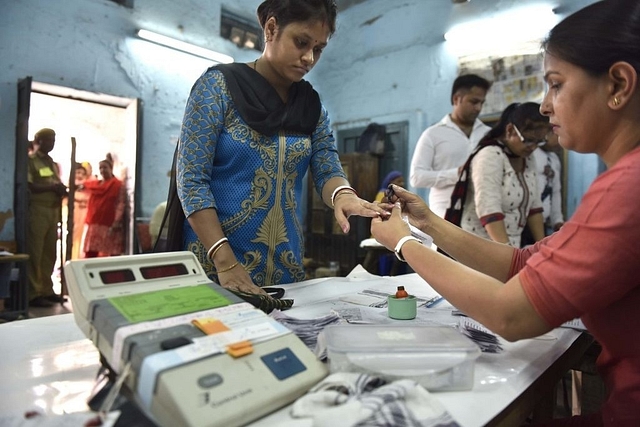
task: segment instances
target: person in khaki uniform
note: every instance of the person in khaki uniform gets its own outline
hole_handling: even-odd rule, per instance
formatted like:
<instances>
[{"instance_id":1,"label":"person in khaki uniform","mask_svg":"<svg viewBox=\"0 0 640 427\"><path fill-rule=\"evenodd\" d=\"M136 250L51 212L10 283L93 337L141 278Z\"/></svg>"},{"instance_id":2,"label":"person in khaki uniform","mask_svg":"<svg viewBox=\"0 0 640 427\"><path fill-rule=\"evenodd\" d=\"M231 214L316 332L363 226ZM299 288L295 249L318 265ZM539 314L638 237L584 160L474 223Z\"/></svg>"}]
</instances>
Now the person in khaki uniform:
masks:
<instances>
[{"instance_id":1,"label":"person in khaki uniform","mask_svg":"<svg viewBox=\"0 0 640 427\"><path fill-rule=\"evenodd\" d=\"M50 307L55 302L62 302L61 296L54 294L51 276L56 263L56 249L58 226L61 216L61 200L67 193L67 188L61 181L57 165L49 155L55 144L55 131L47 127L38 131L34 137L34 151L29 155L28 166L29 210L27 247L30 256L28 270L29 292L29 305L36 307Z\"/></svg>"}]
</instances>

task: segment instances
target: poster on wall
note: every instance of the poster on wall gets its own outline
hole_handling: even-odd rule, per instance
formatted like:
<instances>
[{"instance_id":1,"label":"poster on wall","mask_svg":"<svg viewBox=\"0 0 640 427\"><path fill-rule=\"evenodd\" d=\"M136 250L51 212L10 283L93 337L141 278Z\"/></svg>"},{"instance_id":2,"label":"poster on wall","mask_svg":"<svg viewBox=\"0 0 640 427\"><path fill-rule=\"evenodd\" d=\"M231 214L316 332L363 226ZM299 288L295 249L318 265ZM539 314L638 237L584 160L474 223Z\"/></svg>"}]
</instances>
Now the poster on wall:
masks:
<instances>
[{"instance_id":1,"label":"poster on wall","mask_svg":"<svg viewBox=\"0 0 640 427\"><path fill-rule=\"evenodd\" d=\"M466 74L471 73L479 75L493 82L492 88L487 95L485 104L482 111L482 116L497 116L510 104L514 102L542 102L545 88L543 77L542 60L539 54L519 55L497 58L492 57L470 60L460 59L459 64L459 74Z\"/></svg>"}]
</instances>

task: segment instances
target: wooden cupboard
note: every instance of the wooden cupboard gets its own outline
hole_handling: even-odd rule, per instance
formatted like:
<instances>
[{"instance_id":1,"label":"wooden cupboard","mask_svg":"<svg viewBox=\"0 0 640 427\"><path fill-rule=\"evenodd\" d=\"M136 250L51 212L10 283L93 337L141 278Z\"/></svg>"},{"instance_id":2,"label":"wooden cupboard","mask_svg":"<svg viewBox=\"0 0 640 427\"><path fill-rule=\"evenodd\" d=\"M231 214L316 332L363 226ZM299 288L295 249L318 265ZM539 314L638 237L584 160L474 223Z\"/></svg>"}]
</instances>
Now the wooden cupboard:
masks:
<instances>
[{"instance_id":1,"label":"wooden cupboard","mask_svg":"<svg viewBox=\"0 0 640 427\"><path fill-rule=\"evenodd\" d=\"M370 219L354 216L350 218L351 231L345 235L338 225L332 209L324 203L314 188L312 180L309 180L309 203L307 211L307 231L305 240L306 256L312 258L321 266L327 267L330 261L338 261L340 268L339 275L343 276L349 273L356 265L361 264L364 259L365 251L359 247L360 242L370 236ZM357 191L360 197L366 200L373 201L378 191L378 170L379 158L367 153L349 153L340 155L341 163L350 183Z\"/></svg>"}]
</instances>

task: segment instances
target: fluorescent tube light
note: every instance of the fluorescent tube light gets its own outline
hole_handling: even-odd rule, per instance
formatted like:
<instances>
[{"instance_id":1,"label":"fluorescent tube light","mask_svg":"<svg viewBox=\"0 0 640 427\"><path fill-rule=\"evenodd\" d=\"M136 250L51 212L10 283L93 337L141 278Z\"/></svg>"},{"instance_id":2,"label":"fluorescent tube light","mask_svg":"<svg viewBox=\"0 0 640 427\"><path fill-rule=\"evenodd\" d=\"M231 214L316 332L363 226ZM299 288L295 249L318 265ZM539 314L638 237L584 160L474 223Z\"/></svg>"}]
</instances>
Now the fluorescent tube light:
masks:
<instances>
[{"instance_id":1,"label":"fluorescent tube light","mask_svg":"<svg viewBox=\"0 0 640 427\"><path fill-rule=\"evenodd\" d=\"M443 36L453 53L462 56L476 54L481 52L497 54L513 47L542 39L551 28L558 22L558 18L550 6L539 5L515 9L488 18L466 22L455 26Z\"/></svg>"},{"instance_id":2,"label":"fluorescent tube light","mask_svg":"<svg viewBox=\"0 0 640 427\"><path fill-rule=\"evenodd\" d=\"M220 63L230 63L234 62L233 57L188 43L155 33L141 28L137 33L138 36L143 39L149 41L171 48Z\"/></svg>"}]
</instances>

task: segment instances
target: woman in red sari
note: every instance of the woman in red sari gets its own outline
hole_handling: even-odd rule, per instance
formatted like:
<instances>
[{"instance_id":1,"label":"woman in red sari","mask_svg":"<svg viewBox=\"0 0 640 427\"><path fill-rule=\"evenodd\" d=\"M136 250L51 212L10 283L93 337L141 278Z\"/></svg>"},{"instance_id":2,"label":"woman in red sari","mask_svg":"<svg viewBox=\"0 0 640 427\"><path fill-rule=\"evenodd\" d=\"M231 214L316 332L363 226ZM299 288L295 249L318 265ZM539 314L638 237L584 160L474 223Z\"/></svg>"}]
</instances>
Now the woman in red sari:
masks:
<instances>
[{"instance_id":1,"label":"woman in red sari","mask_svg":"<svg viewBox=\"0 0 640 427\"><path fill-rule=\"evenodd\" d=\"M82 187L90 193L90 195L85 222L84 246L85 258L104 256L119 255L123 253L124 247L124 236L122 219L124 208L124 198L122 182L113 175L113 161L111 155L107 153L107 158L99 162L99 172L103 179L86 181Z\"/></svg>"}]
</instances>

